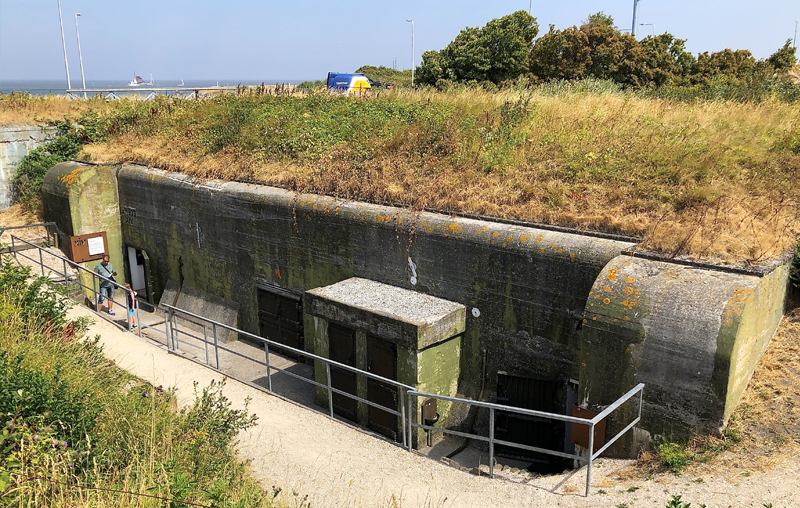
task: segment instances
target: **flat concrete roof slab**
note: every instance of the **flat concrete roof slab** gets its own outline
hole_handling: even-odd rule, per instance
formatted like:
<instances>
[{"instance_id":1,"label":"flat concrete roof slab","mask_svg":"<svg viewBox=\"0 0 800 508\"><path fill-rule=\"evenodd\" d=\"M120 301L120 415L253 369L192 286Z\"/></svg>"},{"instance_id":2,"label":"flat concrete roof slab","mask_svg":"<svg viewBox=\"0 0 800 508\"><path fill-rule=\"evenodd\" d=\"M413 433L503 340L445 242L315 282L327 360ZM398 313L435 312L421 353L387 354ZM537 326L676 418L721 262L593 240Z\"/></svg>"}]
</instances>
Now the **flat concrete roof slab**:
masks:
<instances>
[{"instance_id":1,"label":"flat concrete roof slab","mask_svg":"<svg viewBox=\"0 0 800 508\"><path fill-rule=\"evenodd\" d=\"M400 342L412 342L420 349L462 333L465 328L466 307L461 304L413 291L362 278L351 278L332 285L306 291L308 313L355 328L361 329L383 338Z\"/></svg>"}]
</instances>

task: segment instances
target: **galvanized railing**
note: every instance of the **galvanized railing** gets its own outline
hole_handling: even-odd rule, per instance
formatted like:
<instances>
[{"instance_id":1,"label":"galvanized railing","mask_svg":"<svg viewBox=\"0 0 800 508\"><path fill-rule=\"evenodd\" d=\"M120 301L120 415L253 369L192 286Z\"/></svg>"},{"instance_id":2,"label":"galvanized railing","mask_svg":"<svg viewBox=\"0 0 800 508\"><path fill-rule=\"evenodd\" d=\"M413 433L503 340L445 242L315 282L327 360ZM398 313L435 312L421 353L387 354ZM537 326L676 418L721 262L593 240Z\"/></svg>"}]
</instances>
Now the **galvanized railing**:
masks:
<instances>
[{"instance_id":1,"label":"galvanized railing","mask_svg":"<svg viewBox=\"0 0 800 508\"><path fill-rule=\"evenodd\" d=\"M112 298L106 298L125 310L125 318L127 322L130 309L127 295L132 292L115 281L102 276L64 257L60 254L13 235L11 235L12 245L12 253L14 257L22 257L39 265L42 276L46 276L45 269L62 278L64 283L73 282L82 288L91 291L93 296L94 310L98 310L99 285L101 280L110 284L116 289L119 289L125 295L124 302L120 302ZM68 265L78 273L82 272L92 275L92 287L85 285L79 277L75 277L74 281L70 279L67 269ZM141 338L142 330L156 325L143 325L140 320L139 303L135 307L135 312L138 334ZM26 255L23 250L16 249L17 242L27 246L29 250L38 249L38 260ZM47 264L44 260L44 253L60 261L61 267L54 267ZM138 303L147 302L137 296L136 299Z\"/></svg>"},{"instance_id":2,"label":"galvanized railing","mask_svg":"<svg viewBox=\"0 0 800 508\"><path fill-rule=\"evenodd\" d=\"M445 396L412 390L408 392L409 415L411 410L412 399L429 398L457 403L464 403L489 410L489 420L488 435L481 435L442 428L415 422L410 417L408 429L409 436L415 427L430 431L436 431L469 439L473 439L488 443L489 455L489 476L494 477L495 445L502 445L510 447L579 461L587 464L586 490L584 495L589 496L593 461L630 429L641 420L642 398L644 383L639 384L591 419L587 419L534 410L513 407L492 403ZM567 453L498 439L494 437L495 431L495 417L497 411L541 418L589 426L588 456ZM638 411L637 417L599 449L593 453L595 427L622 405L637 394L639 398Z\"/></svg>"},{"instance_id":3,"label":"galvanized railing","mask_svg":"<svg viewBox=\"0 0 800 508\"><path fill-rule=\"evenodd\" d=\"M582 418L418 391L414 387L277 342L168 304L161 304L165 315L163 332L167 339L167 348L172 351L180 351L181 344L205 351L205 364L221 372L219 354L223 351L256 362L267 369L267 392L275 394L272 385L273 372L280 372L301 381L326 390L328 397L328 415L334 419L333 394L338 394L387 412L400 418L403 447L412 450L413 432L415 428L486 442L489 450L489 476L494 477L495 444L579 461L586 464L587 470L585 495L589 496L593 461L597 458L623 435L641 420L642 400L644 384L639 384L591 419ZM498 439L494 437L496 411L589 426L588 456L567 453ZM420 406L413 402L422 397L475 406L489 410L488 436L427 425L415 422L413 409ZM331 379L331 366L376 380L398 389L398 409L381 405L333 387ZM326 370L326 383L324 384L271 364L269 346L324 363ZM593 452L595 427L621 406L638 394L639 401L637 416L602 447ZM45 267L59 274L55 269L44 265L42 252L60 259L62 263L64 282L68 281L67 266L89 273L93 278L93 287L89 288L78 281L81 287L94 291L96 304L97 279L103 279L124 290L120 285L53 252L12 235L12 242L19 241L39 250L39 261L18 252L14 253L41 265L43 276ZM243 336L264 346L264 361L243 354L220 344L217 332L221 329ZM178 321L179 317L203 327L203 336L195 335L189 326L181 328ZM136 307L140 338L142 329L150 328L161 333L157 323L152 325L141 325ZM182 335L200 342L201 346L186 340L181 340ZM209 347L213 347L214 365L211 364ZM421 417L421 411L417 411L417 416ZM127 297L125 307L127 311Z\"/></svg>"}]
</instances>

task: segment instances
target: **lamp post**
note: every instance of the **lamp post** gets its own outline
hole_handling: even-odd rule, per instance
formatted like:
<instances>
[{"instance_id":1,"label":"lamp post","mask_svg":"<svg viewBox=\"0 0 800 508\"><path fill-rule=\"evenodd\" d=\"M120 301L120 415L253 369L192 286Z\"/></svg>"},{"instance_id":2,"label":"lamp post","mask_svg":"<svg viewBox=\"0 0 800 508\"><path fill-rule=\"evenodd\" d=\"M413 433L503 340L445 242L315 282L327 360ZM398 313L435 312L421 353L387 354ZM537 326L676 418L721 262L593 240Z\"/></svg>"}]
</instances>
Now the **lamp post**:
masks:
<instances>
[{"instance_id":1,"label":"lamp post","mask_svg":"<svg viewBox=\"0 0 800 508\"><path fill-rule=\"evenodd\" d=\"M655 25L652 23L640 23L640 26L652 26L653 32L653 39L655 36Z\"/></svg>"},{"instance_id":2,"label":"lamp post","mask_svg":"<svg viewBox=\"0 0 800 508\"><path fill-rule=\"evenodd\" d=\"M407 19L406 22L410 22L412 27L412 76L411 83L412 89L414 86L414 82L415 64L414 55L415 51L414 40L414 23L413 19Z\"/></svg>"},{"instance_id":3,"label":"lamp post","mask_svg":"<svg viewBox=\"0 0 800 508\"><path fill-rule=\"evenodd\" d=\"M84 99L87 99L87 95L86 90L84 72L83 68L81 47L80 40L78 25L78 17L81 16L81 13L76 13L75 16L76 32L77 36L77 40L79 52L79 56L81 72L82 82L82 86L84 90Z\"/></svg>"},{"instance_id":4,"label":"lamp post","mask_svg":"<svg viewBox=\"0 0 800 508\"><path fill-rule=\"evenodd\" d=\"M795 30L793 44L793 46L796 50L797 46L796 44L797 38L798 23L800 20L796 20L795 25Z\"/></svg>"},{"instance_id":5,"label":"lamp post","mask_svg":"<svg viewBox=\"0 0 800 508\"><path fill-rule=\"evenodd\" d=\"M68 89L71 89L70 79L68 65L66 48L65 41L63 26L63 22L60 3L60 0L58 0L58 4L59 16L61 31L62 39L62 43L64 54L65 66Z\"/></svg>"},{"instance_id":6,"label":"lamp post","mask_svg":"<svg viewBox=\"0 0 800 508\"><path fill-rule=\"evenodd\" d=\"M632 27L631 32L634 37L635 37L636 33L636 22L638 6L638 2L641 0L634 0L633 12Z\"/></svg>"}]
</instances>

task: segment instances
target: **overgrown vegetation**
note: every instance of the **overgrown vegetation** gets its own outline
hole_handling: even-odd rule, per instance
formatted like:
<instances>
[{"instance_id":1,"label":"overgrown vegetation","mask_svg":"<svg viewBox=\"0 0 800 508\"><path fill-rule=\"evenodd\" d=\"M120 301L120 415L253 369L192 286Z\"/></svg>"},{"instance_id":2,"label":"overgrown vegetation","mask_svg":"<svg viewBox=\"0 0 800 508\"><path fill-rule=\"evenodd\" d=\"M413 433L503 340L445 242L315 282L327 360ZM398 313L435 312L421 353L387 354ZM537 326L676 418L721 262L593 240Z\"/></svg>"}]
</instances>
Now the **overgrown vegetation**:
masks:
<instances>
[{"instance_id":1,"label":"overgrown vegetation","mask_svg":"<svg viewBox=\"0 0 800 508\"><path fill-rule=\"evenodd\" d=\"M141 382L105 360L97 340L80 338L87 323L66 321L64 300L45 288L45 279L30 279L30 272L7 261L0 270L0 409L3 427L0 437L0 491L4 506L186 506L186 502L211 507L271 506L275 493L267 492L245 476L246 465L238 461L233 446L237 433L255 424L255 416L234 408L223 394L224 382L196 390L196 403L178 412L173 391Z\"/></svg>"},{"instance_id":2,"label":"overgrown vegetation","mask_svg":"<svg viewBox=\"0 0 800 508\"><path fill-rule=\"evenodd\" d=\"M375 66L365 65L354 71L357 73L362 73L371 80L380 84L387 86L391 84L397 87L410 87L412 74L410 69L400 70L384 67L386 66Z\"/></svg>"}]
</instances>

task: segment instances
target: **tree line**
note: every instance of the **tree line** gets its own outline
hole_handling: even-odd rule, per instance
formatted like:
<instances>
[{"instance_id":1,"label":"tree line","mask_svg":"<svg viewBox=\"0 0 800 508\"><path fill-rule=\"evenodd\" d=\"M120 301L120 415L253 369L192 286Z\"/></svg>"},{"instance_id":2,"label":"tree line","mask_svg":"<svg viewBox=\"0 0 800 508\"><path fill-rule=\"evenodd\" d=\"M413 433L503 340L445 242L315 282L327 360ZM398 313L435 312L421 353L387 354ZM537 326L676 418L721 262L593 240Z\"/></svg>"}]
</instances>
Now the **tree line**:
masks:
<instances>
[{"instance_id":1,"label":"tree line","mask_svg":"<svg viewBox=\"0 0 800 508\"><path fill-rule=\"evenodd\" d=\"M591 15L580 25L558 30L552 24L548 32L537 38L539 28L536 18L521 10L491 21L481 28L467 27L441 51L425 51L416 73L417 83L444 88L456 83L501 85L524 76L533 83L591 78L613 81L625 87L636 89L670 86L706 86L720 77L742 80L751 79L755 76L771 76L791 70L797 60L791 39L765 60L758 60L747 50L724 50L711 53L705 52L694 56L685 49L686 40L665 33L640 40L629 33L622 32L613 25L613 19L601 11Z\"/></svg>"}]
</instances>

